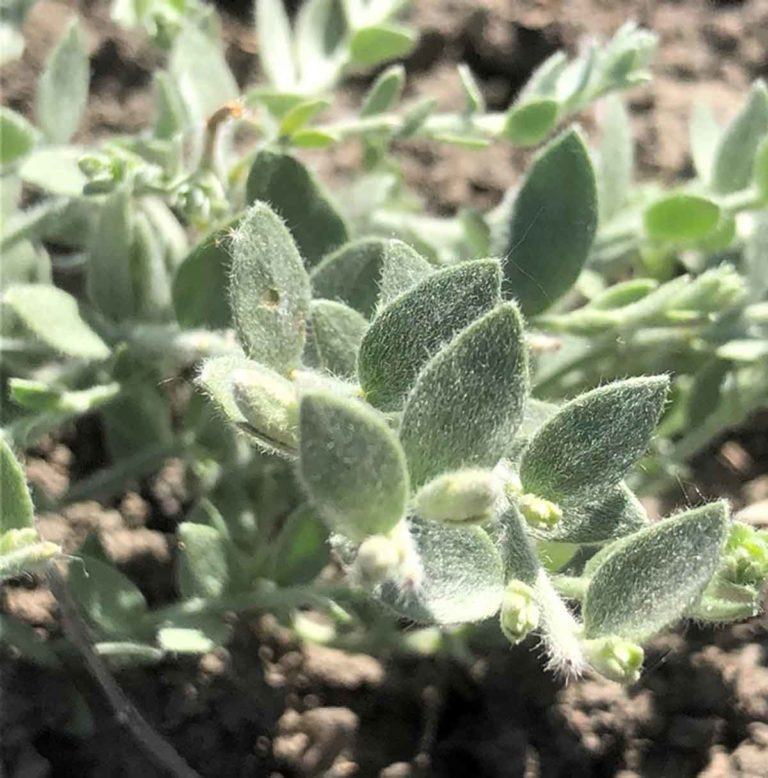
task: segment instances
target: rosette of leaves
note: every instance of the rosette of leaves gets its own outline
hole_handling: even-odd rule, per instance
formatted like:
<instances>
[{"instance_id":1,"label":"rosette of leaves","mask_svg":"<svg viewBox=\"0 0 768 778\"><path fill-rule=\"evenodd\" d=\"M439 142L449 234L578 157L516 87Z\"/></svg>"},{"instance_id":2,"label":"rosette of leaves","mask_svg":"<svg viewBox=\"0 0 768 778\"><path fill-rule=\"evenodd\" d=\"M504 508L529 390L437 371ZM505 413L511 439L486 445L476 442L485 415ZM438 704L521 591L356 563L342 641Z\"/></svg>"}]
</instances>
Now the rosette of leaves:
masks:
<instances>
[{"instance_id":1,"label":"rosette of leaves","mask_svg":"<svg viewBox=\"0 0 768 778\"><path fill-rule=\"evenodd\" d=\"M301 255L288 228L265 203L256 203L245 215L233 240L230 302L243 356L214 359L204 365L197 381L225 418L257 446L292 461L307 505L324 521L353 583L360 585L398 614L417 623L447 625L479 621L500 614L502 631L515 641L538 631L555 668L576 673L589 665L615 680L634 681L643 658L639 644L682 617L706 618L712 597L730 601L736 593L719 582L729 575L759 591L765 575L762 563L750 565L756 546L731 528L726 503L713 503L653 524L624 480L648 446L665 402L669 381L664 375L615 381L557 406L531 398L529 357L523 316L505 286L503 264L491 258L435 267L396 241L383 246L362 288L378 285L379 299L356 310L348 273L339 272L335 288L323 270L323 295L346 289L344 300L312 297L322 263L311 268ZM580 621L558 591L584 601Z\"/></svg>"}]
</instances>

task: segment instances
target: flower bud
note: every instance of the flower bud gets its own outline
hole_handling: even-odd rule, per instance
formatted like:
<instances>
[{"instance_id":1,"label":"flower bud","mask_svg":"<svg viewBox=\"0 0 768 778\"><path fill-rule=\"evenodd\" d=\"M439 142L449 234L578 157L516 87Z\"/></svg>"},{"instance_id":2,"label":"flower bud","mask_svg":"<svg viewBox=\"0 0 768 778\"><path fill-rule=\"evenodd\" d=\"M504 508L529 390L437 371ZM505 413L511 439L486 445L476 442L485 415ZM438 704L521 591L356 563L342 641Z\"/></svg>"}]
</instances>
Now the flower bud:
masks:
<instances>
[{"instance_id":1,"label":"flower bud","mask_svg":"<svg viewBox=\"0 0 768 778\"><path fill-rule=\"evenodd\" d=\"M536 496L532 494L523 494L516 499L516 503L521 513L530 526L536 529L552 529L562 518L562 511L558 505L550 501Z\"/></svg>"},{"instance_id":2,"label":"flower bud","mask_svg":"<svg viewBox=\"0 0 768 778\"><path fill-rule=\"evenodd\" d=\"M510 642L514 645L525 639L529 633L538 627L540 618L540 613L534 590L526 584L519 580L513 580L507 586L502 601L500 617L500 628Z\"/></svg>"},{"instance_id":3,"label":"flower bud","mask_svg":"<svg viewBox=\"0 0 768 778\"><path fill-rule=\"evenodd\" d=\"M768 541L757 531L752 527L739 521L732 525L724 551L722 567L724 577L730 582L743 586L761 586L768 575Z\"/></svg>"},{"instance_id":4,"label":"flower bud","mask_svg":"<svg viewBox=\"0 0 768 778\"><path fill-rule=\"evenodd\" d=\"M690 282L672 301L670 305L670 315L674 316L682 312L689 312L697 314L718 313L744 297L746 291L743 279L732 266L725 264L706 271Z\"/></svg>"},{"instance_id":5,"label":"flower bud","mask_svg":"<svg viewBox=\"0 0 768 778\"><path fill-rule=\"evenodd\" d=\"M395 543L387 537L382 535L369 536L360 546L354 563L353 574L363 585L375 586L381 583L394 574L399 564L399 555Z\"/></svg>"},{"instance_id":6,"label":"flower bud","mask_svg":"<svg viewBox=\"0 0 768 778\"><path fill-rule=\"evenodd\" d=\"M234 399L239 409L257 434L270 441L293 448L297 445L298 433L298 401L296 389L292 382L267 367L255 365L234 370L231 377Z\"/></svg>"},{"instance_id":7,"label":"flower bud","mask_svg":"<svg viewBox=\"0 0 768 778\"><path fill-rule=\"evenodd\" d=\"M583 641L582 645L585 657L593 669L608 679L623 684L633 684L639 679L644 659L644 651L640 646L628 640L614 636Z\"/></svg>"},{"instance_id":8,"label":"flower bud","mask_svg":"<svg viewBox=\"0 0 768 778\"><path fill-rule=\"evenodd\" d=\"M499 496L496 479L490 471L478 469L470 469L460 471L450 472L439 476L424 486L415 497L415 510L421 518L432 521L458 524L484 522L493 518L493 508Z\"/></svg>"},{"instance_id":9,"label":"flower bud","mask_svg":"<svg viewBox=\"0 0 768 778\"><path fill-rule=\"evenodd\" d=\"M93 178L108 172L109 166L109 160L102 155L90 154L85 154L78 158L77 163L80 170L86 177Z\"/></svg>"}]
</instances>

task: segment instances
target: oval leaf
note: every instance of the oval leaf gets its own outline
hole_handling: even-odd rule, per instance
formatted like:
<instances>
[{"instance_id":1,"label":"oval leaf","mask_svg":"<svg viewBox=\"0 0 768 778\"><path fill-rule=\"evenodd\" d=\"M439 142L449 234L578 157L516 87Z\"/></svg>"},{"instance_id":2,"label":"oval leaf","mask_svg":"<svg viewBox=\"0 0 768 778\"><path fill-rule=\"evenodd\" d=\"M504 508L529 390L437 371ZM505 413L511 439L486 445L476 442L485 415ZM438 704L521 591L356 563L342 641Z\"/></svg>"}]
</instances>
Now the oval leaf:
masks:
<instances>
[{"instance_id":1,"label":"oval leaf","mask_svg":"<svg viewBox=\"0 0 768 778\"><path fill-rule=\"evenodd\" d=\"M475 320L500 303L501 267L495 259L464 263L436 272L380 311L362 341L358 366L360 381L369 402L386 410L398 409L425 363L446 343Z\"/></svg>"},{"instance_id":2,"label":"oval leaf","mask_svg":"<svg viewBox=\"0 0 768 778\"><path fill-rule=\"evenodd\" d=\"M416 42L416 35L409 29L399 25L387 24L364 27L356 31L353 35L350 42L350 49L353 61L360 65L371 67L386 61L407 56L413 48Z\"/></svg>"},{"instance_id":3,"label":"oval leaf","mask_svg":"<svg viewBox=\"0 0 768 778\"><path fill-rule=\"evenodd\" d=\"M406 404L400 434L408 459L414 489L440 473L469 466L494 467L507 450L522 419L524 404L528 391L528 362L520 314L515 303L505 303L472 324L428 362L419 376L415 387Z\"/></svg>"},{"instance_id":4,"label":"oval leaf","mask_svg":"<svg viewBox=\"0 0 768 778\"><path fill-rule=\"evenodd\" d=\"M515 200L506 251L505 293L518 300L525 314L537 313L548 307L575 283L591 249L597 223L597 194L595 176L587 148L579 131L571 129L547 145L536 158Z\"/></svg>"},{"instance_id":5,"label":"oval leaf","mask_svg":"<svg viewBox=\"0 0 768 778\"><path fill-rule=\"evenodd\" d=\"M232 240L232 270L230 280L230 294L232 313L238 336L249 356L281 372L287 372L298 366L303 348L305 324L309 312L310 292L309 279L290 233L279 217L265 203L256 203L244 216Z\"/></svg>"},{"instance_id":6,"label":"oval leaf","mask_svg":"<svg viewBox=\"0 0 768 778\"><path fill-rule=\"evenodd\" d=\"M644 219L646 231L651 238L662 241L684 242L701 239L717 228L720 218L720 209L716 203L704 197L690 194L679 193L669 195L654 202L645 210Z\"/></svg>"},{"instance_id":7,"label":"oval leaf","mask_svg":"<svg viewBox=\"0 0 768 778\"><path fill-rule=\"evenodd\" d=\"M681 617L700 595L715 572L728 529L728 515L726 503L718 502L692 510L658 523L633 535L608 554L591 579L583 606L586 638L615 635L636 640L644 640Z\"/></svg>"},{"instance_id":8,"label":"oval leaf","mask_svg":"<svg viewBox=\"0 0 768 778\"><path fill-rule=\"evenodd\" d=\"M557 121L559 110L559 104L556 100L543 98L528 101L520 105L513 106L507 115L503 133L512 143L522 146L530 146L540 142L551 132Z\"/></svg>"},{"instance_id":9,"label":"oval leaf","mask_svg":"<svg viewBox=\"0 0 768 778\"><path fill-rule=\"evenodd\" d=\"M4 106L0 106L0 165L9 165L27 154L35 144L36 134L34 127L22 116L16 112Z\"/></svg>"},{"instance_id":10,"label":"oval leaf","mask_svg":"<svg viewBox=\"0 0 768 778\"><path fill-rule=\"evenodd\" d=\"M666 396L669 380L666 376L636 378L615 382L586 393L567 403L535 433L521 458L520 475L525 491L557 503L590 502L617 485L629 469L645 451L655 428Z\"/></svg>"},{"instance_id":11,"label":"oval leaf","mask_svg":"<svg viewBox=\"0 0 768 778\"><path fill-rule=\"evenodd\" d=\"M226 541L215 528L201 524L183 521L178 528L179 545L180 551L178 561L178 576L179 590L182 597L187 598L199 597L204 598L216 598L221 596L227 587L229 576Z\"/></svg>"},{"instance_id":12,"label":"oval leaf","mask_svg":"<svg viewBox=\"0 0 768 778\"><path fill-rule=\"evenodd\" d=\"M302 398L300 409L300 447L299 472L310 499L330 528L353 540L361 540L370 535L387 533L398 523L403 515L408 495L408 477L404 453L396 437L377 413L356 401L342 398L323 392L310 392Z\"/></svg>"}]
</instances>

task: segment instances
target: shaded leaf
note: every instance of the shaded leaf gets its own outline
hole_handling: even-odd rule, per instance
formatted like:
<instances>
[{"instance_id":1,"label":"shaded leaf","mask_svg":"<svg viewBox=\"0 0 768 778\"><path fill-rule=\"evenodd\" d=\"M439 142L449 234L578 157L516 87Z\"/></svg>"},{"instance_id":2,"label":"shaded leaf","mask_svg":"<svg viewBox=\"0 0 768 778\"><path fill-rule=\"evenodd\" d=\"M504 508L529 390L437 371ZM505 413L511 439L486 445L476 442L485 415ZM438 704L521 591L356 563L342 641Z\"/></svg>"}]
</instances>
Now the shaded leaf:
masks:
<instances>
[{"instance_id":1,"label":"shaded leaf","mask_svg":"<svg viewBox=\"0 0 768 778\"><path fill-rule=\"evenodd\" d=\"M356 311L339 302L324 300L313 300L310 307L310 318L304 357L309 366L319 368L338 377L351 379L355 377L359 347L368 324L364 317Z\"/></svg>"},{"instance_id":2,"label":"shaded leaf","mask_svg":"<svg viewBox=\"0 0 768 778\"><path fill-rule=\"evenodd\" d=\"M178 572L178 580L180 595L185 598L197 597L215 599L223 594L228 584L229 574L226 540L214 527L190 522L182 522L178 528L179 545Z\"/></svg>"}]
</instances>

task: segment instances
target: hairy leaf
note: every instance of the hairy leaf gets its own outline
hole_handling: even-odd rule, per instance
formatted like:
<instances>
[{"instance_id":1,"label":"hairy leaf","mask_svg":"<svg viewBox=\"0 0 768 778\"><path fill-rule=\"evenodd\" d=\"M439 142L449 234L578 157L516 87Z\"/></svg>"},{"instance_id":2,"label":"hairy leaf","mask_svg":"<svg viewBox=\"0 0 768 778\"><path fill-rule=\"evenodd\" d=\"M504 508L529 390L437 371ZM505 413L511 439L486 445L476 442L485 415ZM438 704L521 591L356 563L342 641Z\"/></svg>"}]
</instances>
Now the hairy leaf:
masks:
<instances>
[{"instance_id":1,"label":"hairy leaf","mask_svg":"<svg viewBox=\"0 0 768 778\"><path fill-rule=\"evenodd\" d=\"M301 255L309 267L316 265L324 256L344 243L348 238L348 227L321 182L297 159L291 155L264 149L257 154L249 173L246 185L246 202L265 201L284 220L295 240Z\"/></svg>"},{"instance_id":2,"label":"hairy leaf","mask_svg":"<svg viewBox=\"0 0 768 778\"><path fill-rule=\"evenodd\" d=\"M682 616L700 595L715 572L728 529L728 512L726 502L717 502L681 514L653 525L620 542L596 569L589 585L583 607L586 636L590 638L613 635L640 640L646 639Z\"/></svg>"},{"instance_id":3,"label":"hairy leaf","mask_svg":"<svg viewBox=\"0 0 768 778\"><path fill-rule=\"evenodd\" d=\"M597 222L597 194L595 177L587 148L580 132L572 128L547 145L537 156L515 200L506 250L505 293L518 300L525 315L537 313L548 307L571 287L578 277L591 249Z\"/></svg>"},{"instance_id":4,"label":"hairy leaf","mask_svg":"<svg viewBox=\"0 0 768 778\"><path fill-rule=\"evenodd\" d=\"M666 376L634 378L615 382L583 394L566 404L536 432L521 459L520 475L525 491L556 503L581 501L592 502L618 484L628 470L645 451L655 428L666 396L669 380Z\"/></svg>"},{"instance_id":5,"label":"hairy leaf","mask_svg":"<svg viewBox=\"0 0 768 778\"><path fill-rule=\"evenodd\" d=\"M358 368L360 381L369 402L386 410L397 409L414 384L419 371L437 351L463 329L500 303L501 267L494 259L459 264L434 273L381 310L362 340Z\"/></svg>"},{"instance_id":6,"label":"hairy leaf","mask_svg":"<svg viewBox=\"0 0 768 778\"><path fill-rule=\"evenodd\" d=\"M350 379L355 377L359 347L369 323L356 311L339 302L326 300L313 300L310 307L310 316L305 353L305 361L309 366L319 368L338 377Z\"/></svg>"},{"instance_id":7,"label":"hairy leaf","mask_svg":"<svg viewBox=\"0 0 768 778\"><path fill-rule=\"evenodd\" d=\"M430 360L423 369L405 406L400 435L408 460L413 487L418 487L440 473L469 466L493 467L507 450L522 418L525 399L528 393L528 365L521 318L515 303L505 303L473 323Z\"/></svg>"},{"instance_id":8,"label":"hairy leaf","mask_svg":"<svg viewBox=\"0 0 768 778\"><path fill-rule=\"evenodd\" d=\"M396 437L379 415L359 402L322 392L309 392L302 398L300 409L300 446L299 473L310 499L330 528L353 540L362 540L369 535L384 534L393 528L403 516L408 495L408 477L404 454Z\"/></svg>"},{"instance_id":9,"label":"hairy leaf","mask_svg":"<svg viewBox=\"0 0 768 778\"><path fill-rule=\"evenodd\" d=\"M416 588L401 590L396 583L385 583L381 589L381 598L392 608L407 618L419 623L455 624L481 621L494 615L500 606L504 588L504 575L502 561L488 535L478 527L454 528L413 519L409 527L423 566L423 583Z\"/></svg>"},{"instance_id":10,"label":"hairy leaf","mask_svg":"<svg viewBox=\"0 0 768 778\"><path fill-rule=\"evenodd\" d=\"M232 266L230 282L230 298L234 323L239 338L249 356L281 372L287 372L298 366L304 345L306 321L309 313L310 291L309 280L292 237L282 220L265 203L256 203L245 213L232 241Z\"/></svg>"}]
</instances>

